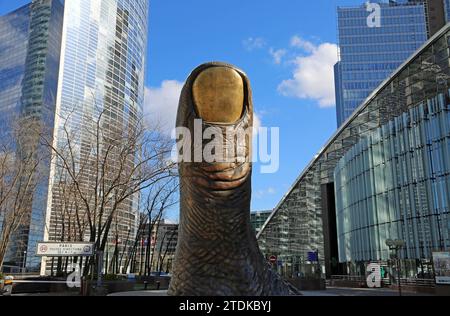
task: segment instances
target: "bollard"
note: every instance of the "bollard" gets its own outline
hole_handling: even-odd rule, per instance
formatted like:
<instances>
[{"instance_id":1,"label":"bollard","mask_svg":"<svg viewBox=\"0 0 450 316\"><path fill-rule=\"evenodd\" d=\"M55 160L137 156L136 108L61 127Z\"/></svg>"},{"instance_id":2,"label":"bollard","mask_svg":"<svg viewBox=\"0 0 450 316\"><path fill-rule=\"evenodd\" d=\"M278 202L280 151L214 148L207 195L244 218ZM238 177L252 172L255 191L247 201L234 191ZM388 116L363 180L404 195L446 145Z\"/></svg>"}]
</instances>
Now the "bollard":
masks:
<instances>
[{"instance_id":1,"label":"bollard","mask_svg":"<svg viewBox=\"0 0 450 316\"><path fill-rule=\"evenodd\" d=\"M162 282L158 281L156 283L156 290L160 290L160 283Z\"/></svg>"},{"instance_id":2,"label":"bollard","mask_svg":"<svg viewBox=\"0 0 450 316\"><path fill-rule=\"evenodd\" d=\"M144 290L146 290L147 292L148 288L148 281L144 281Z\"/></svg>"}]
</instances>

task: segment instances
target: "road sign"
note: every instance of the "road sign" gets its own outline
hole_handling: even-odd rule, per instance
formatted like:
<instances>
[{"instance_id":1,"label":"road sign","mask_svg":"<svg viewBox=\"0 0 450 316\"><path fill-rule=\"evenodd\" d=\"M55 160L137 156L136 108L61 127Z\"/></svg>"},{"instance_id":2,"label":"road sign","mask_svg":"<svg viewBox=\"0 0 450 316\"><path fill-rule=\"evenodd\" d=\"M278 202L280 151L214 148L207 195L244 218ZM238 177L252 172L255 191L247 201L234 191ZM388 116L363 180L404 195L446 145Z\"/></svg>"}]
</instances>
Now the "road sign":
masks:
<instances>
[{"instance_id":1,"label":"road sign","mask_svg":"<svg viewBox=\"0 0 450 316\"><path fill-rule=\"evenodd\" d=\"M277 257L273 255L269 257L269 262L273 264L277 263Z\"/></svg>"},{"instance_id":2,"label":"road sign","mask_svg":"<svg viewBox=\"0 0 450 316\"><path fill-rule=\"evenodd\" d=\"M58 257L64 257L81 256L88 257L94 255L94 243L81 243L83 242L75 243L58 243L44 242L40 242L37 246L37 256Z\"/></svg>"},{"instance_id":3,"label":"road sign","mask_svg":"<svg viewBox=\"0 0 450 316\"><path fill-rule=\"evenodd\" d=\"M313 262L318 262L318 253L316 252L308 252L307 256L308 260L308 261Z\"/></svg>"}]
</instances>

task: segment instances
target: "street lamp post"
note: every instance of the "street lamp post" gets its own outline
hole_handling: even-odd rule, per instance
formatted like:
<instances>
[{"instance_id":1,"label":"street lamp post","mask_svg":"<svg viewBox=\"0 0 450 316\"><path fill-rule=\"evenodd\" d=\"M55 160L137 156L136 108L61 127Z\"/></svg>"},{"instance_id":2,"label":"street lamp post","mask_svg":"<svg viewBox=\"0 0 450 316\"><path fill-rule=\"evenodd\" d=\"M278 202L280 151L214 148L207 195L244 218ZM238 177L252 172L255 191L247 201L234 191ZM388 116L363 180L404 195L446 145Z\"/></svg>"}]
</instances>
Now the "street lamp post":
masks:
<instances>
[{"instance_id":1,"label":"street lamp post","mask_svg":"<svg viewBox=\"0 0 450 316\"><path fill-rule=\"evenodd\" d=\"M399 292L399 296L402 296L401 283L401 264L400 259L398 254L399 250L403 248L405 245L405 241L401 240L394 240L388 239L387 241L386 239L386 244L389 248L390 251L394 251L395 257L397 264L398 287Z\"/></svg>"},{"instance_id":2,"label":"street lamp post","mask_svg":"<svg viewBox=\"0 0 450 316\"><path fill-rule=\"evenodd\" d=\"M27 251L25 251L27 250L23 251L23 257L22 270L22 274L25 274L26 264L26 259Z\"/></svg>"},{"instance_id":3,"label":"street lamp post","mask_svg":"<svg viewBox=\"0 0 450 316\"><path fill-rule=\"evenodd\" d=\"M322 275L322 271L320 263L319 254L319 249L316 250L317 267L317 274L319 279L321 279Z\"/></svg>"}]
</instances>

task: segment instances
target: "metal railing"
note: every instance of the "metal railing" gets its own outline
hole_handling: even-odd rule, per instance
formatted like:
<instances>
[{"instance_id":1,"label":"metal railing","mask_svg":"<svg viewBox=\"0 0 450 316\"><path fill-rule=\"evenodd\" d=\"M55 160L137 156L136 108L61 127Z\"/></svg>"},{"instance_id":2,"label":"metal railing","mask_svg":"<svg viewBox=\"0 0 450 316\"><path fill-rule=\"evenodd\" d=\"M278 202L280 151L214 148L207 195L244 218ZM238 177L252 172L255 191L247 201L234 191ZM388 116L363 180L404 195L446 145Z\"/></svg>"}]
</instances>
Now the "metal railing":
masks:
<instances>
[{"instance_id":1,"label":"metal railing","mask_svg":"<svg viewBox=\"0 0 450 316\"><path fill-rule=\"evenodd\" d=\"M410 278L402 278L401 281L401 285L404 286L412 286L431 287L435 287L435 280L433 279L428 279Z\"/></svg>"},{"instance_id":2,"label":"metal railing","mask_svg":"<svg viewBox=\"0 0 450 316\"><path fill-rule=\"evenodd\" d=\"M355 281L359 282L367 280L365 279L367 278L363 276L359 276L343 275L332 275L331 278L333 280L340 280L351 281Z\"/></svg>"},{"instance_id":3,"label":"metal railing","mask_svg":"<svg viewBox=\"0 0 450 316\"><path fill-rule=\"evenodd\" d=\"M410 278L401 278L401 286L411 286L430 287L435 287L435 279ZM358 282L366 282L366 277L364 276L339 275L332 275L330 280L338 280ZM397 285L397 280L386 278L382 278L382 284L386 286Z\"/></svg>"},{"instance_id":4,"label":"metal railing","mask_svg":"<svg viewBox=\"0 0 450 316\"><path fill-rule=\"evenodd\" d=\"M67 281L48 281L30 280L14 280L13 283L16 284L67 284Z\"/></svg>"}]
</instances>

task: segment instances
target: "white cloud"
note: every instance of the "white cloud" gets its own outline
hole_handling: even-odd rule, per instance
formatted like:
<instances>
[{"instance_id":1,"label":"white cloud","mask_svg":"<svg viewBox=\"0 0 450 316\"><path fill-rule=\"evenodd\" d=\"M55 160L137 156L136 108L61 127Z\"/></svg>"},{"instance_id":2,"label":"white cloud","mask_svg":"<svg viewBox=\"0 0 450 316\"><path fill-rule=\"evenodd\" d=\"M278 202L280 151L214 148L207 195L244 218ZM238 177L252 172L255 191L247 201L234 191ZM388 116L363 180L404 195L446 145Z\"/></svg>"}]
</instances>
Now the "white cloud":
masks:
<instances>
[{"instance_id":1,"label":"white cloud","mask_svg":"<svg viewBox=\"0 0 450 316\"><path fill-rule=\"evenodd\" d=\"M249 38L244 40L242 43L245 49L249 51L251 51L255 49L260 49L266 46L266 42L263 38L259 37L253 38L254 37L249 37Z\"/></svg>"},{"instance_id":2,"label":"white cloud","mask_svg":"<svg viewBox=\"0 0 450 316\"><path fill-rule=\"evenodd\" d=\"M253 118L253 135L254 137L258 135L259 128L262 126L262 122L260 117L255 111Z\"/></svg>"},{"instance_id":3,"label":"white cloud","mask_svg":"<svg viewBox=\"0 0 450 316\"><path fill-rule=\"evenodd\" d=\"M170 135L175 127L179 100L184 83L174 80L167 80L162 82L161 87L150 87L146 89L144 112L147 123L162 129L165 134ZM253 133L255 137L258 133L258 130L262 125L260 116L256 113L254 113Z\"/></svg>"},{"instance_id":4,"label":"white cloud","mask_svg":"<svg viewBox=\"0 0 450 316\"><path fill-rule=\"evenodd\" d=\"M167 80L162 82L161 87L152 87L146 88L145 103L144 112L147 122L152 126L159 126L166 134L170 135L175 126L179 100L184 83L174 80Z\"/></svg>"},{"instance_id":5,"label":"white cloud","mask_svg":"<svg viewBox=\"0 0 450 316\"><path fill-rule=\"evenodd\" d=\"M258 190L254 193L256 198L260 199L268 195L272 195L276 194L276 189L272 187L267 187L269 188L263 189Z\"/></svg>"},{"instance_id":6,"label":"white cloud","mask_svg":"<svg viewBox=\"0 0 450 316\"><path fill-rule=\"evenodd\" d=\"M314 44L299 37L299 36L296 35L291 38L291 44L290 42L291 47L293 47L302 49L307 52L314 52L314 51L316 48Z\"/></svg>"},{"instance_id":7,"label":"white cloud","mask_svg":"<svg viewBox=\"0 0 450 316\"><path fill-rule=\"evenodd\" d=\"M324 43L317 46L309 42L301 40L299 37L294 37L291 42L295 47L302 48L305 54L296 57L292 62L295 66L293 72L293 78L282 82L277 89L282 95L287 96L296 97L302 99L313 99L318 101L320 107L331 107L335 105L334 68L335 63L338 61L338 49L337 45L330 43Z\"/></svg>"},{"instance_id":8,"label":"white cloud","mask_svg":"<svg viewBox=\"0 0 450 316\"><path fill-rule=\"evenodd\" d=\"M272 57L275 64L280 64L282 61L283 57L287 54L287 50L283 49L274 50L273 48L270 48L269 52Z\"/></svg>"}]
</instances>

